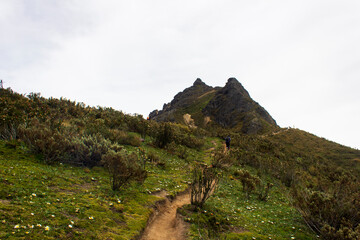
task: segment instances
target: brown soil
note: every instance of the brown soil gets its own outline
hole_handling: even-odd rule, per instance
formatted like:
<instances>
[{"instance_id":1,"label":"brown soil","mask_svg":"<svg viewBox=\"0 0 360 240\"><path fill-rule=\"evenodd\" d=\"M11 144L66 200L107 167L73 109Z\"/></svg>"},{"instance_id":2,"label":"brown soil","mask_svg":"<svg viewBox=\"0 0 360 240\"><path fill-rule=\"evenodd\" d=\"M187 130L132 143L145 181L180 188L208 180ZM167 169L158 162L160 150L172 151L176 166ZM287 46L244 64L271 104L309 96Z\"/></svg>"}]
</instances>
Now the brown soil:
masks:
<instances>
[{"instance_id":1,"label":"brown soil","mask_svg":"<svg viewBox=\"0 0 360 240\"><path fill-rule=\"evenodd\" d=\"M188 191L178 195L171 201L166 197L166 191L161 191L154 194L165 199L156 206L156 210L154 214L151 218L140 239L141 240L185 240L189 231L189 224L184 222L184 221L181 217L177 215L177 209L185 205L190 204L190 192ZM211 141L215 147L218 144L214 141ZM210 194L215 190L213 188Z\"/></svg>"},{"instance_id":2,"label":"brown soil","mask_svg":"<svg viewBox=\"0 0 360 240\"><path fill-rule=\"evenodd\" d=\"M187 192L177 196L174 200L171 201L167 198L161 206L159 206L157 211L155 215L146 228L140 240L182 240L186 239L186 235L189 227L181 218L177 216L177 208L181 207L187 204L190 204L190 196L189 192Z\"/></svg>"},{"instance_id":3,"label":"brown soil","mask_svg":"<svg viewBox=\"0 0 360 240\"><path fill-rule=\"evenodd\" d=\"M0 199L0 203L4 205L7 205L11 203L11 201L9 200Z\"/></svg>"}]
</instances>

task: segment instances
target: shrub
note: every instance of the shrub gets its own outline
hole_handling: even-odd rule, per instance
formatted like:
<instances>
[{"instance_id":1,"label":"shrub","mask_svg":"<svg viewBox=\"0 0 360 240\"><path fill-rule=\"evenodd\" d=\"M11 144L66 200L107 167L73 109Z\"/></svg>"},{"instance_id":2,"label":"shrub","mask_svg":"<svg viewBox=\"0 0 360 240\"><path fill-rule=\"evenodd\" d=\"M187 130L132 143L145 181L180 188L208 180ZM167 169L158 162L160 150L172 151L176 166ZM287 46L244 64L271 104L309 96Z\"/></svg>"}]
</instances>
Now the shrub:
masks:
<instances>
[{"instance_id":1,"label":"shrub","mask_svg":"<svg viewBox=\"0 0 360 240\"><path fill-rule=\"evenodd\" d=\"M103 137L99 134L94 135L87 135L73 138L69 140L69 144L71 149L67 154L66 158L70 163L75 164L79 164L83 165L87 167L93 167L101 164L101 159L110 149L118 147L114 145L108 140Z\"/></svg>"},{"instance_id":2,"label":"shrub","mask_svg":"<svg viewBox=\"0 0 360 240\"><path fill-rule=\"evenodd\" d=\"M161 123L161 124L158 129L155 139L155 145L161 148L164 148L165 146L173 141L173 130L170 124L168 123Z\"/></svg>"},{"instance_id":3,"label":"shrub","mask_svg":"<svg viewBox=\"0 0 360 240\"><path fill-rule=\"evenodd\" d=\"M217 149L214 153L212 163L213 167L223 169L226 167L231 166L234 162L234 160L231 155L227 154L220 149Z\"/></svg>"},{"instance_id":4,"label":"shrub","mask_svg":"<svg viewBox=\"0 0 360 240\"><path fill-rule=\"evenodd\" d=\"M108 170L110 174L110 178L113 190L118 190L120 189L132 180L135 180L139 182L143 182L146 179L147 175L146 171L142 168L139 162L137 155L134 153L128 154L124 151L116 152L111 150L106 154L103 157L102 161L105 166Z\"/></svg>"},{"instance_id":5,"label":"shrub","mask_svg":"<svg viewBox=\"0 0 360 240\"><path fill-rule=\"evenodd\" d=\"M245 192L248 199L249 197L250 199L250 194L255 190L257 185L260 184L260 178L256 176L251 175L247 170L238 170L234 172L234 177L238 179L242 182L243 188L243 192Z\"/></svg>"},{"instance_id":6,"label":"shrub","mask_svg":"<svg viewBox=\"0 0 360 240\"><path fill-rule=\"evenodd\" d=\"M155 152L151 151L149 151L146 155L146 160L153 164L154 164L159 167L164 168L166 167L166 164L164 160L158 156Z\"/></svg>"},{"instance_id":7,"label":"shrub","mask_svg":"<svg viewBox=\"0 0 360 240\"><path fill-rule=\"evenodd\" d=\"M225 239L221 237L221 233L229 231L231 225L228 217L226 213L219 209L214 208L214 206L204 206L203 211L192 212L194 211L193 207L189 205L177 210L182 216L191 216L184 220L190 222L194 223L198 228L198 230L204 238L200 239Z\"/></svg>"},{"instance_id":8,"label":"shrub","mask_svg":"<svg viewBox=\"0 0 360 240\"><path fill-rule=\"evenodd\" d=\"M17 126L10 123L6 124L5 124L0 127L0 139L5 140L13 140L17 138L18 134Z\"/></svg>"},{"instance_id":9,"label":"shrub","mask_svg":"<svg viewBox=\"0 0 360 240\"><path fill-rule=\"evenodd\" d=\"M109 138L110 140L119 144L135 146L135 147L139 147L141 144L141 139L137 136L126 132L121 130L113 129L114 130L110 130Z\"/></svg>"},{"instance_id":10,"label":"shrub","mask_svg":"<svg viewBox=\"0 0 360 240\"><path fill-rule=\"evenodd\" d=\"M77 165L82 165L88 167L93 167L99 165L103 154L107 153L109 149L117 147L116 146L99 134L80 136L72 136L70 132L62 132L56 129L52 129L47 125L36 120L33 120L28 128L23 125L19 126L19 136L30 148L35 153L43 155L44 162L50 164L56 162L65 162Z\"/></svg>"},{"instance_id":11,"label":"shrub","mask_svg":"<svg viewBox=\"0 0 360 240\"><path fill-rule=\"evenodd\" d=\"M265 185L260 185L260 189L259 196L258 195L259 200L263 201L267 201L268 199L269 194L270 190L273 186L273 184L272 183L268 183L264 186Z\"/></svg>"},{"instance_id":12,"label":"shrub","mask_svg":"<svg viewBox=\"0 0 360 240\"><path fill-rule=\"evenodd\" d=\"M33 121L33 126L26 128L23 124L19 128L19 136L30 148L33 152L39 154L43 154L44 162L50 164L61 160L66 152L67 152L68 146L66 139L61 135L59 131L54 131L52 130L44 124L41 124L37 121Z\"/></svg>"},{"instance_id":13,"label":"shrub","mask_svg":"<svg viewBox=\"0 0 360 240\"><path fill-rule=\"evenodd\" d=\"M296 165L292 162L289 161L285 162L281 162L279 168L279 172L280 180L286 185L284 186L290 187L293 185L296 179Z\"/></svg>"},{"instance_id":14,"label":"shrub","mask_svg":"<svg viewBox=\"0 0 360 240\"><path fill-rule=\"evenodd\" d=\"M195 167L192 173L191 196L191 204L196 206L197 207L202 208L207 199L211 196L210 195L214 190L219 180L218 174L215 168L207 168Z\"/></svg>"},{"instance_id":15,"label":"shrub","mask_svg":"<svg viewBox=\"0 0 360 240\"><path fill-rule=\"evenodd\" d=\"M158 163L160 160L159 156L155 153L151 151L150 150L147 154L147 157L149 161L154 163Z\"/></svg>"},{"instance_id":16,"label":"shrub","mask_svg":"<svg viewBox=\"0 0 360 240\"><path fill-rule=\"evenodd\" d=\"M348 173L344 173L344 175L338 176L336 180L331 183L326 181L320 183L317 190L313 190L296 185L298 186L292 188L292 193L295 205L303 216L308 225L316 232L325 239L329 239L340 240L340 239L351 240L360 239L360 191L358 187L358 182Z\"/></svg>"},{"instance_id":17,"label":"shrub","mask_svg":"<svg viewBox=\"0 0 360 240\"><path fill-rule=\"evenodd\" d=\"M204 144L204 140L203 139L199 137L195 137L189 134L185 135L187 136L184 136L177 141L177 143L181 144L190 148L196 149L200 150Z\"/></svg>"},{"instance_id":18,"label":"shrub","mask_svg":"<svg viewBox=\"0 0 360 240\"><path fill-rule=\"evenodd\" d=\"M130 131L136 132L140 134L142 138L145 138L148 133L149 129L149 124L148 120L145 120L142 115L137 115L132 117L130 116L127 117L127 121L128 127Z\"/></svg>"},{"instance_id":19,"label":"shrub","mask_svg":"<svg viewBox=\"0 0 360 240\"><path fill-rule=\"evenodd\" d=\"M186 147L181 145L177 145L175 142L171 142L173 143L168 144L166 148L168 152L172 154L177 156L182 159L187 159L189 155L189 154Z\"/></svg>"}]
</instances>

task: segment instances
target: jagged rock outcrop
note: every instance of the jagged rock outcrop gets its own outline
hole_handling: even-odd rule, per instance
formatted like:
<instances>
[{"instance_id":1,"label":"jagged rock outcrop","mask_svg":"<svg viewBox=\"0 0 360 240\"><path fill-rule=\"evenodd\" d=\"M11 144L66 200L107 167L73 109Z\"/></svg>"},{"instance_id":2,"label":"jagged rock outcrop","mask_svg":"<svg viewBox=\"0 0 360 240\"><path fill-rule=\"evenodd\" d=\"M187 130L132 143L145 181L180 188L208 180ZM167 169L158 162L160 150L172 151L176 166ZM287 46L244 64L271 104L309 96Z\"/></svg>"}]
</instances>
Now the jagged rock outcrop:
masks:
<instances>
[{"instance_id":1,"label":"jagged rock outcrop","mask_svg":"<svg viewBox=\"0 0 360 240\"><path fill-rule=\"evenodd\" d=\"M169 121L174 122L176 119L175 114L174 116L176 110L181 109L188 107L196 102L199 97L208 92L213 90L214 88L207 85L198 77L192 86L177 94L171 102L167 104L164 104L162 111L155 110L149 114L149 118L158 121Z\"/></svg>"},{"instance_id":2,"label":"jagged rock outcrop","mask_svg":"<svg viewBox=\"0 0 360 240\"><path fill-rule=\"evenodd\" d=\"M266 125L276 126L276 122L265 109L252 99L246 90L236 78L230 78L225 86L217 92L215 96L207 105L203 110L204 115L209 116L223 127L234 127L241 124L241 130L243 133L250 134L258 133L263 131Z\"/></svg>"},{"instance_id":3,"label":"jagged rock outcrop","mask_svg":"<svg viewBox=\"0 0 360 240\"><path fill-rule=\"evenodd\" d=\"M236 78L229 78L224 88L214 88L205 84L199 77L192 86L177 94L172 101L164 106L161 111L156 110L150 113L149 118L158 121L175 121L184 122L183 114L190 114L196 118L197 122L205 125L210 122L214 122L223 127L230 128L234 128L246 134L253 134L265 132L269 129L277 126L275 121L265 109L252 99L246 90Z\"/></svg>"}]
</instances>

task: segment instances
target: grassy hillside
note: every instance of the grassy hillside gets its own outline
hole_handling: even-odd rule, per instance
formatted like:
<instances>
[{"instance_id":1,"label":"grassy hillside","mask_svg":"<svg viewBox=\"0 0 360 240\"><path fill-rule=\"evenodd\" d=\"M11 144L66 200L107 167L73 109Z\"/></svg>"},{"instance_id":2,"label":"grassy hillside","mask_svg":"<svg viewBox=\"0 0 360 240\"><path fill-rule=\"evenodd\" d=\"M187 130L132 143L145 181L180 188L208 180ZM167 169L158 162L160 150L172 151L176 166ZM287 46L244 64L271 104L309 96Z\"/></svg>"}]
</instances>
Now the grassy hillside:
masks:
<instances>
[{"instance_id":1,"label":"grassy hillside","mask_svg":"<svg viewBox=\"0 0 360 240\"><path fill-rule=\"evenodd\" d=\"M157 149L152 149L166 160L167 166L165 170L150 164L147 169L150 174L143 184L133 183L120 191L112 191L108 173L101 167L88 168L76 167L61 163L50 165L44 164L41 158L28 153L28 149L21 144L1 141L0 146L0 179L1 191L0 210L2 214L0 227L1 239L42 239L66 239L70 238L83 239L133 239L140 234L153 210L152 206L160 199L150 193L163 190L173 194L183 191L191 180L190 175L184 168L185 163L177 157ZM241 183L225 172L217 190L201 212L186 212L185 219L192 224L191 231L192 240L201 238L197 230L201 229L201 235L212 236L215 240L219 236L226 236L231 239L246 239L250 237L264 238L269 236L275 239L287 239L292 236L302 239L315 239L311 231L307 228L298 212L292 207L282 183L277 183L268 202L259 201L254 194L251 198L247 199L242 191ZM213 229L212 223L214 219L209 216L216 218L221 229ZM202 158L207 162L211 159Z\"/></svg>"},{"instance_id":2,"label":"grassy hillside","mask_svg":"<svg viewBox=\"0 0 360 240\"><path fill-rule=\"evenodd\" d=\"M145 182L141 184L134 182L119 191L112 191L109 174L103 167L83 168L60 163L49 165L43 163L41 158L28 153L28 149L20 143L9 143L0 141L0 210L1 214L0 233L0 239L19 239L23 237L27 239L66 239L72 238L81 239L134 239L146 225L148 218L153 210L151 206L160 198L150 194L161 189L173 194L186 189L189 179L184 168L185 163L176 157L160 151L156 151L162 159L166 159L166 170L150 165L146 168L149 174Z\"/></svg>"},{"instance_id":3,"label":"grassy hillside","mask_svg":"<svg viewBox=\"0 0 360 240\"><path fill-rule=\"evenodd\" d=\"M215 191L200 209L190 205L177 210L190 225L189 238L194 239L316 239L318 235L326 239L357 239L360 233L358 167L359 152L296 129L283 129L276 133L250 136L215 127L211 131L198 128L194 129L180 124L160 123L145 120L140 116L131 116L110 108L91 107L65 99L44 99L38 93L25 96L0 88L0 163L0 239L69 239L136 239L145 227L157 201L162 199L155 194L164 191L171 197L189 188L194 180L193 171L213 168L220 180ZM223 154L223 136L232 135L232 150ZM190 110L195 114L212 97L210 93L202 97L202 103Z\"/></svg>"}]
</instances>

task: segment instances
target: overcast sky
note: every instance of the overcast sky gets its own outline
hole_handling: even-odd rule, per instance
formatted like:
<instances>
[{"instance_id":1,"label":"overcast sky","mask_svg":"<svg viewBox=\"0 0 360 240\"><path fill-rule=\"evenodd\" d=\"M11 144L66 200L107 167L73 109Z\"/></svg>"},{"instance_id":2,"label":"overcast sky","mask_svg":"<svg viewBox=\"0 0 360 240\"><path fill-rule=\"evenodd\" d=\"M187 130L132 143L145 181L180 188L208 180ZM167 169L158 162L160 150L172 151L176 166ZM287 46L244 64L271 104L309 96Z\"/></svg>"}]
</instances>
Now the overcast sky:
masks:
<instances>
[{"instance_id":1,"label":"overcast sky","mask_svg":"<svg viewBox=\"0 0 360 240\"><path fill-rule=\"evenodd\" d=\"M251 97L266 109L281 127L295 127L339 143L360 149L360 1L303 0L299 1L277 0L270 1L212 0L140 0L108 0L104 1L92 0L0 0L0 79L4 79L5 85L20 93L40 92L44 97L64 97L93 106L106 106L129 113L139 113L145 116L154 109L161 109L164 103L170 102L175 94L192 85L198 77L211 86L224 86L229 77L236 77L250 93Z\"/></svg>"}]
</instances>

